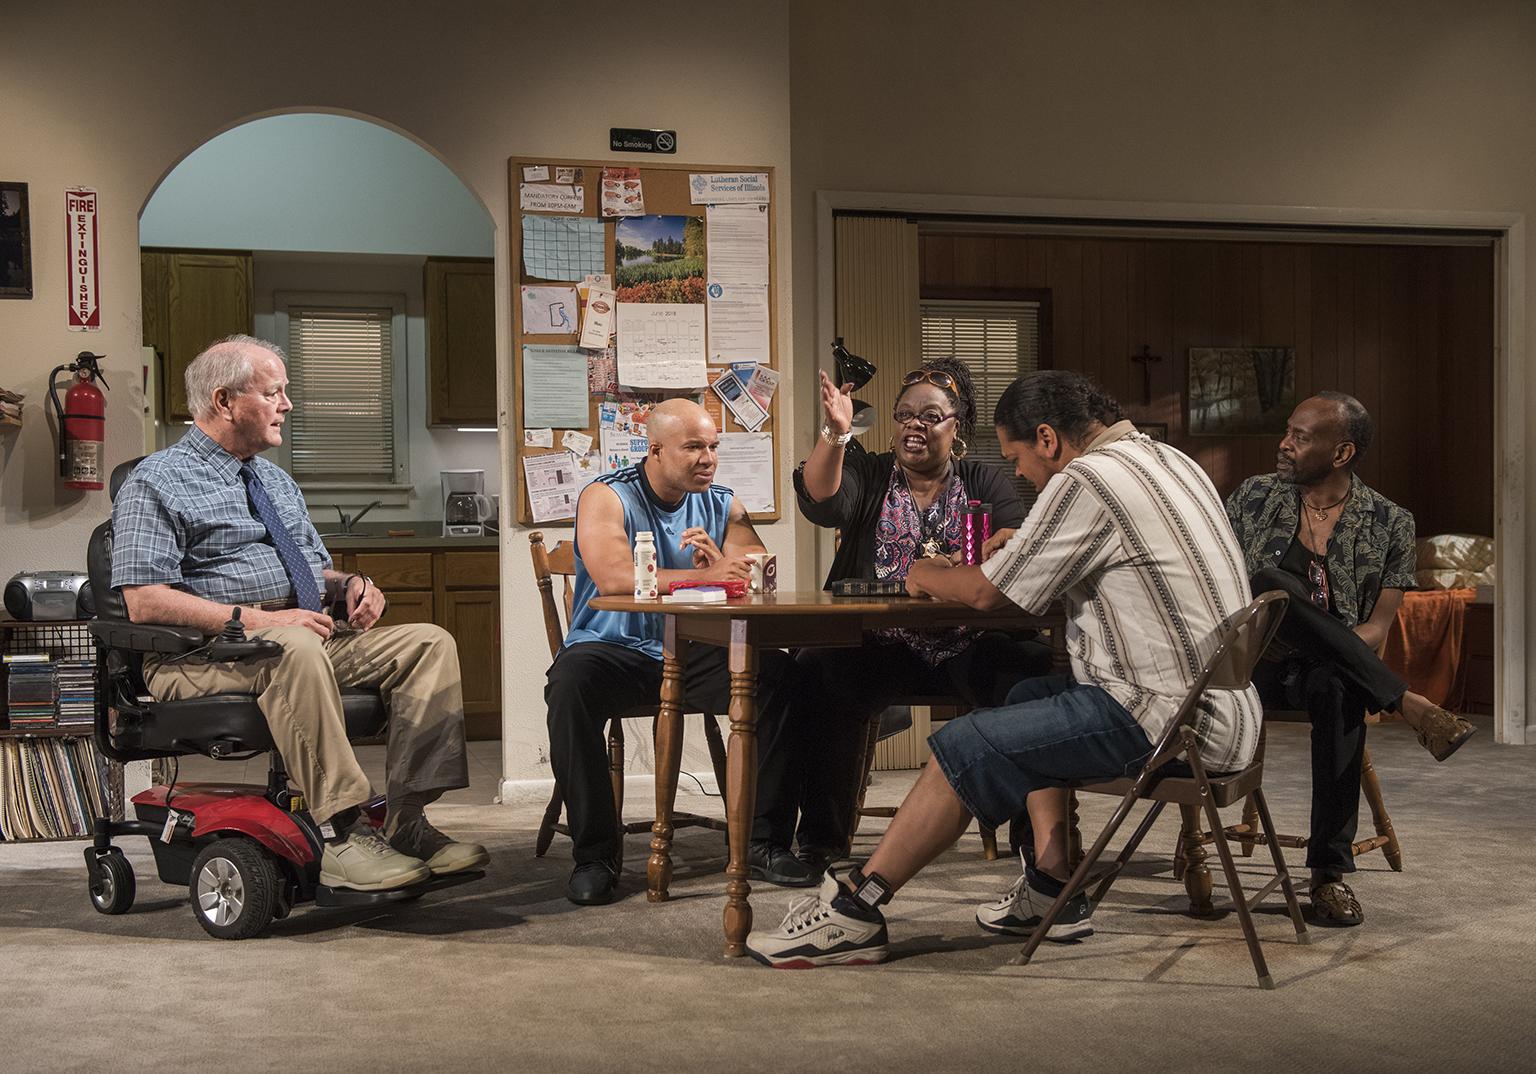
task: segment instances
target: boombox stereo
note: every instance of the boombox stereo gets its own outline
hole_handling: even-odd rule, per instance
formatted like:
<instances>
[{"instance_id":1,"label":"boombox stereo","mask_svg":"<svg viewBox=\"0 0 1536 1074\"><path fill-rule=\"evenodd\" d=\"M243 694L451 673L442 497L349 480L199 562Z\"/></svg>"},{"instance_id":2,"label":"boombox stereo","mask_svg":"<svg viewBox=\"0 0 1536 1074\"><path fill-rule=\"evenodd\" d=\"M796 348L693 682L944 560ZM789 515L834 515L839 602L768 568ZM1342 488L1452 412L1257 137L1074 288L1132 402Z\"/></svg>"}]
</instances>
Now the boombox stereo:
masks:
<instances>
[{"instance_id":1,"label":"boombox stereo","mask_svg":"<svg viewBox=\"0 0 1536 1074\"><path fill-rule=\"evenodd\" d=\"M4 606L11 616L18 620L62 620L94 617L94 605L87 576L78 571L50 570L22 572L13 577L6 585L4 593Z\"/></svg>"}]
</instances>

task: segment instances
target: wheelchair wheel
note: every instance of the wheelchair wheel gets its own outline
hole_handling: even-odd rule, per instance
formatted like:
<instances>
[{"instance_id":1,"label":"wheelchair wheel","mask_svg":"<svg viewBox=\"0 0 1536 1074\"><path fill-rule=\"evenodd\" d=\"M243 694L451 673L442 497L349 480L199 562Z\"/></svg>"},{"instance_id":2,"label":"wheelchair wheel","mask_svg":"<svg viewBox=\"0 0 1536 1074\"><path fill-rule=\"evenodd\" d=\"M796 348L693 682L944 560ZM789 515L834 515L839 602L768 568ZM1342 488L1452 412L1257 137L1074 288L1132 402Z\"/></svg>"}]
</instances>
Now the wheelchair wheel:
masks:
<instances>
[{"instance_id":1,"label":"wheelchair wheel","mask_svg":"<svg viewBox=\"0 0 1536 1074\"><path fill-rule=\"evenodd\" d=\"M127 912L133 904L136 892L135 876L131 866L121 851L116 848L112 848L95 856L90 865L89 892L92 905L100 914L119 915Z\"/></svg>"},{"instance_id":2,"label":"wheelchair wheel","mask_svg":"<svg viewBox=\"0 0 1536 1074\"><path fill-rule=\"evenodd\" d=\"M277 868L269 855L260 845L245 837L224 837L210 844L199 853L192 867L189 887L194 913L203 929L215 938L235 940L250 938L262 932L273 919L279 897Z\"/></svg>"}]
</instances>

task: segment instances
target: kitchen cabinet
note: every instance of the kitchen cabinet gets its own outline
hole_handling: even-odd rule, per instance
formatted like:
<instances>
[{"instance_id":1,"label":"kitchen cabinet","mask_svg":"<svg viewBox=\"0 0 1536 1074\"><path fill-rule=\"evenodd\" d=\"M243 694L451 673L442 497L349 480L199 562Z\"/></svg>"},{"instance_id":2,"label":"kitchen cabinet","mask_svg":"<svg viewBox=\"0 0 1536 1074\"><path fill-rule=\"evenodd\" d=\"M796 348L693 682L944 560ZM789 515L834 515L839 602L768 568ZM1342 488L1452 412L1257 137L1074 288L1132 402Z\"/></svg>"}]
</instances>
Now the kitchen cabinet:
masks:
<instances>
[{"instance_id":1,"label":"kitchen cabinet","mask_svg":"<svg viewBox=\"0 0 1536 1074\"><path fill-rule=\"evenodd\" d=\"M427 258L424 285L428 380L428 425L495 425L497 409L496 380L494 267L492 260Z\"/></svg>"},{"instance_id":2,"label":"kitchen cabinet","mask_svg":"<svg viewBox=\"0 0 1536 1074\"><path fill-rule=\"evenodd\" d=\"M409 549L373 552L353 550L351 541L342 540L331 550L338 570L369 575L385 594L389 602L381 625L428 622L441 626L454 637L458 649L464 688L466 732L470 739L498 739L501 732L501 641L499 611L499 555L495 550ZM391 538L390 545L408 544L411 538Z\"/></svg>"},{"instance_id":3,"label":"kitchen cabinet","mask_svg":"<svg viewBox=\"0 0 1536 1074\"><path fill-rule=\"evenodd\" d=\"M250 253L147 249L141 252L143 344L153 347L163 362L159 408L162 421L175 422L191 420L185 393L185 368L210 343L227 335L252 332L252 257Z\"/></svg>"}]
</instances>

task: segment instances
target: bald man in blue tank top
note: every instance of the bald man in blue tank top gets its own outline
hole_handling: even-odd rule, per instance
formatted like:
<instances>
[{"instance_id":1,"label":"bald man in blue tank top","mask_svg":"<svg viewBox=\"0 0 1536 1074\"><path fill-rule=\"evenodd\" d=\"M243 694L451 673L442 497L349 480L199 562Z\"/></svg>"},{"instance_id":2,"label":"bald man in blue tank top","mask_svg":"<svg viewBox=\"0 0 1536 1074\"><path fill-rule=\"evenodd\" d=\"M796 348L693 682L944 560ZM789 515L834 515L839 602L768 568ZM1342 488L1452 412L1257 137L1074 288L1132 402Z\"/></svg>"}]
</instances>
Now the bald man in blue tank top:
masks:
<instances>
[{"instance_id":1,"label":"bald man in blue tank top","mask_svg":"<svg viewBox=\"0 0 1536 1074\"><path fill-rule=\"evenodd\" d=\"M766 551L732 490L714 483L720 435L707 411L691 401L673 398L657 406L648 417L649 451L643 462L597 479L580 495L576 519L574 600L570 629L549 673L546 692L552 768L564 791L575 864L566 897L582 906L612 901L620 882L621 838L609 775L604 728L616 713L658 700L662 673L662 615L598 612L589 606L593 596L631 594L634 581L632 548L639 531L654 534L660 592L679 580L716 581L750 578L749 554ZM795 665L782 651L761 653L759 680L759 812L752 831L752 876L791 886L807 886L818 879L790 852L797 795L784 792L795 770L783 717ZM726 650L711 646L689 646L684 683L685 711L726 712L730 696Z\"/></svg>"}]
</instances>

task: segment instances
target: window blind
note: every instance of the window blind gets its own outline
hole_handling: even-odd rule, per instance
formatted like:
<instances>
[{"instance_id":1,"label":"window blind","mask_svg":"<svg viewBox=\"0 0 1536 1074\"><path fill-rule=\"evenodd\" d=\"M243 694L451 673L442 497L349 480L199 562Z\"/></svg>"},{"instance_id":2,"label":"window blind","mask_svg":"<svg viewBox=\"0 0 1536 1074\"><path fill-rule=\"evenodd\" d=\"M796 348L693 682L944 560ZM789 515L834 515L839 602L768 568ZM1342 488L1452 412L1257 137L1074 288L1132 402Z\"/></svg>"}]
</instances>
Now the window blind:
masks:
<instances>
[{"instance_id":1,"label":"window blind","mask_svg":"<svg viewBox=\"0 0 1536 1074\"><path fill-rule=\"evenodd\" d=\"M394 480L395 473L392 309L294 307L289 308L289 395L295 407L288 420L293 476L299 480Z\"/></svg>"},{"instance_id":2,"label":"window blind","mask_svg":"<svg viewBox=\"0 0 1536 1074\"><path fill-rule=\"evenodd\" d=\"M970 368L975 388L977 413L975 442L969 445L969 458L1002 466L1012 479L1013 466L1002 458L993 420L996 404L1003 391L1020 375L1039 368L1040 304L1033 302L923 300L920 304L921 326L921 352L924 360L945 356L957 357ZM1026 504L1032 504L1036 490L1026 480L1016 477L1015 482Z\"/></svg>"}]
</instances>

